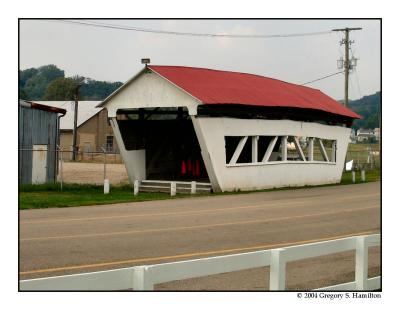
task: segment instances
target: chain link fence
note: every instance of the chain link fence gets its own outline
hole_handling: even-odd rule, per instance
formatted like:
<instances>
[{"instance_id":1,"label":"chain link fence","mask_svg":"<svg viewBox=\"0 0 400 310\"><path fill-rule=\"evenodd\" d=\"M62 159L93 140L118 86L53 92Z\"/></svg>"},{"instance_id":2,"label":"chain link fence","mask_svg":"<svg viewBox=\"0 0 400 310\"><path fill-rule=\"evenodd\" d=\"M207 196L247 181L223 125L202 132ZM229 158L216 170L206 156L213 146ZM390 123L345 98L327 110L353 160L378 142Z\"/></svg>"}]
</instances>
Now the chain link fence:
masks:
<instances>
[{"instance_id":1,"label":"chain link fence","mask_svg":"<svg viewBox=\"0 0 400 310\"><path fill-rule=\"evenodd\" d=\"M126 171L121 155L113 150L109 150L105 149L93 151L78 150L76 154L76 161L71 160L73 159L72 151L59 149L53 150L48 150L46 145L42 145L42 148L23 149L19 149L19 176L20 184L33 183L51 183L55 180L61 183L103 184L104 179L108 179L112 185L129 183ZM372 144L368 145L360 144L350 144L346 156L346 162L353 161L352 170L372 170L381 168L381 156L379 144Z\"/></svg>"},{"instance_id":2,"label":"chain link fence","mask_svg":"<svg viewBox=\"0 0 400 310\"><path fill-rule=\"evenodd\" d=\"M72 151L62 150L59 148L52 150L48 149L46 145L39 145L40 147L35 146L31 149L29 148L19 149L19 180L20 184L32 184L51 183L55 181L62 183L101 184L103 184L104 179L109 179L111 184L123 184L128 183L128 177L120 154L114 151L109 151L105 149L101 151L93 151L89 152L84 150L76 152L76 161L72 160L73 156Z\"/></svg>"},{"instance_id":3,"label":"chain link fence","mask_svg":"<svg viewBox=\"0 0 400 310\"><path fill-rule=\"evenodd\" d=\"M380 144L364 144L358 143L360 144L350 144L346 156L346 162L353 161L353 170L372 170L381 168L381 159Z\"/></svg>"}]
</instances>

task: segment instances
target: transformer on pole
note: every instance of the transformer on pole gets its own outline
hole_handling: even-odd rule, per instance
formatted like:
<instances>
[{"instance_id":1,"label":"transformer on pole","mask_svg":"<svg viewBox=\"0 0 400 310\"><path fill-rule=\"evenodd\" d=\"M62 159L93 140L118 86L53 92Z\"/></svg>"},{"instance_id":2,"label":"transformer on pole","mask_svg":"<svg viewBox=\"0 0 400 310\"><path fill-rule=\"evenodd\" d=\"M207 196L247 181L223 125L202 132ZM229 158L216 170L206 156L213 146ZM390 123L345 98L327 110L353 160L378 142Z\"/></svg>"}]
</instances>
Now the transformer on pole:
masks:
<instances>
[{"instance_id":1,"label":"transformer on pole","mask_svg":"<svg viewBox=\"0 0 400 310\"><path fill-rule=\"evenodd\" d=\"M349 53L350 45L355 42L354 41L350 41L349 36L349 32L355 30L362 30L362 28L345 28L341 29L334 29L331 31L343 31L345 34L345 38L343 38L340 42L341 45L345 44L345 59L341 58L338 62L338 68L342 70L344 66L345 80L345 91L344 106L346 106L347 108L348 102L348 87L349 81L348 79L350 70L354 68L357 64L357 59L353 57L350 61L349 57Z\"/></svg>"}]
</instances>

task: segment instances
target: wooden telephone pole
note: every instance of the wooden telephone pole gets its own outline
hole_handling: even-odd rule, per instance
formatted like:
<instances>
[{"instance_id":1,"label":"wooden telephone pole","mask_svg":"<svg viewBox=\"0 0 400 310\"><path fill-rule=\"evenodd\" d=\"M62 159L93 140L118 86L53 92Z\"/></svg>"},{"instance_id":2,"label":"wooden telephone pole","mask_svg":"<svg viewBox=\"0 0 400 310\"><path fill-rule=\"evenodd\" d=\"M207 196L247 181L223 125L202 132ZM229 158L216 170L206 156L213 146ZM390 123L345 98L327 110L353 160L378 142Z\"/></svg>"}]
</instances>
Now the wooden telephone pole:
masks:
<instances>
[{"instance_id":1,"label":"wooden telephone pole","mask_svg":"<svg viewBox=\"0 0 400 310\"><path fill-rule=\"evenodd\" d=\"M355 30L360 30L363 28L345 28L341 29L334 29L331 31L341 31L345 33L345 36L340 43L345 45L345 59L343 64L345 75L345 91L344 106L346 106L347 108L348 102L348 93L349 77L349 73L350 69L352 69L355 64L352 64L349 59L349 51L350 45L355 42L354 41L350 41L349 36L349 32Z\"/></svg>"},{"instance_id":2,"label":"wooden telephone pole","mask_svg":"<svg viewBox=\"0 0 400 310\"><path fill-rule=\"evenodd\" d=\"M75 89L74 98L75 103L74 106L74 118L73 137L73 147L72 160L75 161L76 161L77 157L77 130L78 110L79 93L79 89L82 85L83 84L78 84Z\"/></svg>"}]
</instances>

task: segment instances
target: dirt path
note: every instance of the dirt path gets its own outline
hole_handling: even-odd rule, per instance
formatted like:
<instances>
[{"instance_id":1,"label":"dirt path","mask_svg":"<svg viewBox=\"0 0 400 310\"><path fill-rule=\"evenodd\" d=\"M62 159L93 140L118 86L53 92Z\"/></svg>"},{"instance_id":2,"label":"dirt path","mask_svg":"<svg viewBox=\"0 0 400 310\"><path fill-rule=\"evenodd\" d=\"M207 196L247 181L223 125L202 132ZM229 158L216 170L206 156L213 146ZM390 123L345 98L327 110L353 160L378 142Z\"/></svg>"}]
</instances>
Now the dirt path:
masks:
<instances>
[{"instance_id":1,"label":"dirt path","mask_svg":"<svg viewBox=\"0 0 400 310\"><path fill-rule=\"evenodd\" d=\"M83 163L63 162L63 181L67 183L78 183L99 184L103 184L104 165L100 163ZM107 164L106 169L106 174L108 179L110 180L110 184L116 185L122 183L129 183L127 173L124 164ZM60 176L59 174L58 180L60 180Z\"/></svg>"}]
</instances>

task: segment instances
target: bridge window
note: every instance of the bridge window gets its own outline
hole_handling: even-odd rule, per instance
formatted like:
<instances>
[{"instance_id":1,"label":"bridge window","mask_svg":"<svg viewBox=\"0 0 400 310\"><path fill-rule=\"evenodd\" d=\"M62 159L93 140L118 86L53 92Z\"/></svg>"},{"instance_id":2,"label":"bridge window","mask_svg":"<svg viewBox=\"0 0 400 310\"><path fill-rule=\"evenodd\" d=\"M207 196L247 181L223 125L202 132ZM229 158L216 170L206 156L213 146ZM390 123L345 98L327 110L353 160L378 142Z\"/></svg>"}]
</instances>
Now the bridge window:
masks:
<instances>
[{"instance_id":1,"label":"bridge window","mask_svg":"<svg viewBox=\"0 0 400 310\"><path fill-rule=\"evenodd\" d=\"M226 164L232 166L246 164L265 164L273 162L286 162L290 161L303 162L327 162L336 163L336 140L331 140L312 137L294 136L225 136L225 150Z\"/></svg>"}]
</instances>

